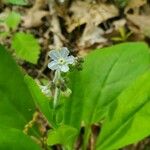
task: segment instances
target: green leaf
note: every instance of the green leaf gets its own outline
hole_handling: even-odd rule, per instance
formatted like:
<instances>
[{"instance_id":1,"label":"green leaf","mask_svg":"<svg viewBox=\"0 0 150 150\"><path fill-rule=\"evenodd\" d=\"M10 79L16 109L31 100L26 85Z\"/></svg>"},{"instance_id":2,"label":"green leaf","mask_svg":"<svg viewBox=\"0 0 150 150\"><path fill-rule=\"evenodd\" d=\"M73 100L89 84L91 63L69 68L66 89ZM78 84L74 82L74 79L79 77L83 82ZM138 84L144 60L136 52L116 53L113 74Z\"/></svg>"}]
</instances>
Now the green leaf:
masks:
<instances>
[{"instance_id":1,"label":"green leaf","mask_svg":"<svg viewBox=\"0 0 150 150\"><path fill-rule=\"evenodd\" d=\"M0 149L3 150L41 150L40 146L37 145L39 144L37 144L31 139L21 131L17 129L10 128L0 127Z\"/></svg>"},{"instance_id":2,"label":"green leaf","mask_svg":"<svg viewBox=\"0 0 150 150\"><path fill-rule=\"evenodd\" d=\"M98 49L92 52L85 58L85 62L83 66L83 70L79 72L72 72L70 75L70 89L72 90L72 94L68 100L66 100L65 113L65 119L64 123L80 129L81 121L82 121L88 126L95 122L99 122L105 115L110 105L113 101L122 91L125 88L138 76L147 70L150 66L150 60L149 49L147 45L139 42L140 43L128 43L120 44L110 47L102 49Z\"/></svg>"},{"instance_id":3,"label":"green leaf","mask_svg":"<svg viewBox=\"0 0 150 150\"><path fill-rule=\"evenodd\" d=\"M27 124L32 118L32 116L35 110L35 106L29 91L25 83L24 84L24 79L22 74L14 61L11 57L1 45L0 47L0 94L0 121L1 125L8 127L12 127L20 129L23 129L25 124Z\"/></svg>"},{"instance_id":4,"label":"green leaf","mask_svg":"<svg viewBox=\"0 0 150 150\"><path fill-rule=\"evenodd\" d=\"M8 27L12 29L16 29L19 24L21 20L21 15L20 14L15 12L11 12L5 20L6 23Z\"/></svg>"},{"instance_id":5,"label":"green leaf","mask_svg":"<svg viewBox=\"0 0 150 150\"><path fill-rule=\"evenodd\" d=\"M150 70L143 75L137 79L134 83L121 93L117 99L112 105L101 132L101 134L97 142L97 150L101 150L116 149L120 148L124 146L138 141L149 135L150 135L150 124L149 126L150 120Z\"/></svg>"},{"instance_id":6,"label":"green leaf","mask_svg":"<svg viewBox=\"0 0 150 150\"><path fill-rule=\"evenodd\" d=\"M5 0L5 2L15 5L27 5L28 4L28 0Z\"/></svg>"},{"instance_id":7,"label":"green leaf","mask_svg":"<svg viewBox=\"0 0 150 150\"><path fill-rule=\"evenodd\" d=\"M56 126L53 120L53 111L50 106L50 103L51 99L50 99L44 95L41 91L39 87L36 83L31 77L27 76L25 76L25 81L28 87L33 98L35 102L35 103L40 110L46 118L51 126L53 127L57 127Z\"/></svg>"},{"instance_id":8,"label":"green leaf","mask_svg":"<svg viewBox=\"0 0 150 150\"><path fill-rule=\"evenodd\" d=\"M40 52L40 47L38 42L34 37L32 34L20 32L21 33L16 33L13 38L12 43L12 47L15 51L17 56L21 59L25 60L34 64L36 64L38 60Z\"/></svg>"},{"instance_id":9,"label":"green leaf","mask_svg":"<svg viewBox=\"0 0 150 150\"><path fill-rule=\"evenodd\" d=\"M70 150L68 149L72 150L72 147L74 143L73 143L76 137L77 133L77 129L74 128L69 126L63 125L58 128L53 130L51 130L49 131L48 135L47 144L53 146L51 145L62 144L66 149Z\"/></svg>"}]
</instances>

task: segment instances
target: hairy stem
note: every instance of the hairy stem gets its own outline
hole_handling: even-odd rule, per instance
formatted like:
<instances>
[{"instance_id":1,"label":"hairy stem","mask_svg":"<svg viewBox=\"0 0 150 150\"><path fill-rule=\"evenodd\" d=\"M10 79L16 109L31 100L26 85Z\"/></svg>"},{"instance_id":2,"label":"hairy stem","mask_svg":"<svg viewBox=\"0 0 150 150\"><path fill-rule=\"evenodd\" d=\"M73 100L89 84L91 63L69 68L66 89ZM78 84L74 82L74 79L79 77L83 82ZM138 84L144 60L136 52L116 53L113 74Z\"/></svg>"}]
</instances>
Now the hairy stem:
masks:
<instances>
[{"instance_id":1,"label":"hairy stem","mask_svg":"<svg viewBox=\"0 0 150 150\"><path fill-rule=\"evenodd\" d=\"M59 88L56 87L55 90L54 97L53 106L54 110L57 106L59 98L59 94L60 92Z\"/></svg>"},{"instance_id":2,"label":"hairy stem","mask_svg":"<svg viewBox=\"0 0 150 150\"><path fill-rule=\"evenodd\" d=\"M53 107L55 109L57 107L59 99L60 90L57 86L57 82L58 83L61 76L60 75L60 71L56 71L54 77L53 81L56 87L55 88L54 94Z\"/></svg>"}]
</instances>

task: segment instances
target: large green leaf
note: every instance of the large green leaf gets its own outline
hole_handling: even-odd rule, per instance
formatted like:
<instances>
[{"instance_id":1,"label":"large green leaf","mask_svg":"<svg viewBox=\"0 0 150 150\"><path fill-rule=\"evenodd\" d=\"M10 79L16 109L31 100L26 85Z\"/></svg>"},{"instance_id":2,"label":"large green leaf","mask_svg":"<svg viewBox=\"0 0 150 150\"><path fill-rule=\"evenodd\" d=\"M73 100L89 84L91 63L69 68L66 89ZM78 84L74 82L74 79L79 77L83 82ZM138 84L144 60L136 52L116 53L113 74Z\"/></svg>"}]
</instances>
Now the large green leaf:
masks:
<instances>
[{"instance_id":1,"label":"large green leaf","mask_svg":"<svg viewBox=\"0 0 150 150\"><path fill-rule=\"evenodd\" d=\"M29 91L25 83L24 84L24 79L22 74L14 61L11 57L1 45L0 47L0 121L1 125L6 126L22 129L23 129L25 124L32 119L33 112L35 111L35 107L31 96Z\"/></svg>"},{"instance_id":2,"label":"large green leaf","mask_svg":"<svg viewBox=\"0 0 150 150\"><path fill-rule=\"evenodd\" d=\"M40 46L37 40L37 38L36 40L32 34L20 32L21 33L16 33L13 38L12 41L12 47L15 51L17 56L21 59L25 60L34 64L36 64L38 60L40 52Z\"/></svg>"},{"instance_id":3,"label":"large green leaf","mask_svg":"<svg viewBox=\"0 0 150 150\"><path fill-rule=\"evenodd\" d=\"M106 150L110 149L113 150L138 141L147 136L150 135L150 124L149 126L150 120L150 71L148 71L134 82L131 86L124 91L123 92L112 105L110 109L109 114L107 117L106 121L103 126L101 134L97 142L97 150Z\"/></svg>"},{"instance_id":4,"label":"large green leaf","mask_svg":"<svg viewBox=\"0 0 150 150\"><path fill-rule=\"evenodd\" d=\"M65 123L73 126L79 128L81 124L81 121L84 121L85 125L89 125L92 123L100 121L107 111L108 108L113 101L122 91L126 87L138 76L142 74L146 70L150 67L150 59L149 50L147 45L143 43L125 43L102 49L98 49L91 53L85 58L85 62L83 66L83 70L79 72L74 72L70 74L70 87L72 91L72 95L70 97L66 102L65 111Z\"/></svg>"},{"instance_id":5,"label":"large green leaf","mask_svg":"<svg viewBox=\"0 0 150 150\"><path fill-rule=\"evenodd\" d=\"M40 146L37 145L39 144L37 144L31 139L21 131L17 129L9 128L0 127L0 149L3 150L41 150Z\"/></svg>"}]
</instances>

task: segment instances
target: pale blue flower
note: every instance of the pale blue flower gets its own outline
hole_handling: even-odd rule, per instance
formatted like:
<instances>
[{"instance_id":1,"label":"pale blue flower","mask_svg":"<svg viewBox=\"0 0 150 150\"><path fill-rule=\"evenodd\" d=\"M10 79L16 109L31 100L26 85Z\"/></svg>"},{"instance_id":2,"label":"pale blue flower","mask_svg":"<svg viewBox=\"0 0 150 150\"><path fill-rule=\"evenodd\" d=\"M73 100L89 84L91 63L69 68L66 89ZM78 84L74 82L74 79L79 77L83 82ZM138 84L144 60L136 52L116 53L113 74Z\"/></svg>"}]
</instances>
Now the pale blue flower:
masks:
<instances>
[{"instance_id":1,"label":"pale blue flower","mask_svg":"<svg viewBox=\"0 0 150 150\"><path fill-rule=\"evenodd\" d=\"M69 50L65 47L61 48L63 49L57 50L51 50L49 53L49 55L52 60L48 65L48 68L52 70L60 71L65 72L69 71L69 66L67 65L72 64L75 62L75 57L73 56L69 56Z\"/></svg>"}]
</instances>

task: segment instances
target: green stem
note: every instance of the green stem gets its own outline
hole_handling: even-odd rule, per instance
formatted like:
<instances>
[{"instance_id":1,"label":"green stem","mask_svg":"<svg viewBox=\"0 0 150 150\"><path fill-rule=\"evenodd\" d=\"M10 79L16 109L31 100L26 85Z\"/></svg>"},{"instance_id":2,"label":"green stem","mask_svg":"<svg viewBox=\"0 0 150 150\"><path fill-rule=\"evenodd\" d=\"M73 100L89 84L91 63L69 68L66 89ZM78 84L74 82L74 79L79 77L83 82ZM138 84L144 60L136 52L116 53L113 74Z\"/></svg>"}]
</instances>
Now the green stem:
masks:
<instances>
[{"instance_id":1,"label":"green stem","mask_svg":"<svg viewBox=\"0 0 150 150\"><path fill-rule=\"evenodd\" d=\"M59 99L60 90L57 86L57 84L60 78L61 78L60 71L56 71L54 77L53 81L56 87L55 86L54 96L53 105L54 111L56 107L57 107Z\"/></svg>"},{"instance_id":2,"label":"green stem","mask_svg":"<svg viewBox=\"0 0 150 150\"><path fill-rule=\"evenodd\" d=\"M59 88L56 87L55 90L54 97L53 106L54 110L57 106L59 98L59 91L60 93Z\"/></svg>"}]
</instances>

